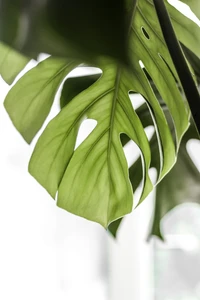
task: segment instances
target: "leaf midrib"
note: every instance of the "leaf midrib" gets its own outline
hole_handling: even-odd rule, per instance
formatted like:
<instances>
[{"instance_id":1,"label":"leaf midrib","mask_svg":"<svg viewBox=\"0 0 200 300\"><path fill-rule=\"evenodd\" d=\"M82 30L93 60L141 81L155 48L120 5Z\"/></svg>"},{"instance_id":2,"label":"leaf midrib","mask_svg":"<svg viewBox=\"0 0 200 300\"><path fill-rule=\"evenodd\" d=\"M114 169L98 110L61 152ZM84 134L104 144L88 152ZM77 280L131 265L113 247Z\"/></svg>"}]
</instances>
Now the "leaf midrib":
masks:
<instances>
[{"instance_id":1,"label":"leaf midrib","mask_svg":"<svg viewBox=\"0 0 200 300\"><path fill-rule=\"evenodd\" d=\"M77 123L84 115L87 111L89 109L96 103L100 100L106 95L110 93L113 89L114 88L110 89L104 93L99 97L95 98L90 105L87 106L76 119L70 127L67 132L64 136L59 144L60 145L62 145L64 141L67 137L73 128ZM54 157L51 164L49 168L49 173L47 174L50 174L50 171L56 158L59 153L59 152L62 147L59 146L58 150L54 156ZM51 139L50 142L45 145L44 150L52 141ZM61 133L53 138L57 138L58 136L64 134L62 133ZM46 180L47 183L49 177L49 175ZM62 176L60 182L62 181L63 175ZM63 173L64 175L65 171L65 169ZM105 130L108 131L108 129Z\"/></svg>"},{"instance_id":2,"label":"leaf midrib","mask_svg":"<svg viewBox=\"0 0 200 300\"><path fill-rule=\"evenodd\" d=\"M110 157L110 153L112 141L112 136L114 123L114 119L116 106L118 93L120 82L121 73L121 69L119 66L117 69L117 73L114 86L115 86L115 90L112 103L111 111L111 115L109 125L109 131L108 148L108 161Z\"/></svg>"}]
</instances>

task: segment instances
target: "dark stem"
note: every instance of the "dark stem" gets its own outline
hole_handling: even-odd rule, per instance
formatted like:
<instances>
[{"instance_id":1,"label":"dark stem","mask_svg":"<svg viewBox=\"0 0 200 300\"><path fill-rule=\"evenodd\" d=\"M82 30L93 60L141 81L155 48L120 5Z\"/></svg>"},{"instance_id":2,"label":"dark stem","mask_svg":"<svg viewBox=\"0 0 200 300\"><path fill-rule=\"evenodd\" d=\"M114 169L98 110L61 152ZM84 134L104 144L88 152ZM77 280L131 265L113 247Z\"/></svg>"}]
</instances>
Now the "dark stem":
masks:
<instances>
[{"instance_id":1,"label":"dark stem","mask_svg":"<svg viewBox=\"0 0 200 300\"><path fill-rule=\"evenodd\" d=\"M166 8L163 0L153 0L159 21L163 34L164 38L170 54L173 62L178 74L181 83L190 107L192 115L198 131L200 134L200 96L196 87L183 53L180 45L177 39Z\"/></svg>"}]
</instances>

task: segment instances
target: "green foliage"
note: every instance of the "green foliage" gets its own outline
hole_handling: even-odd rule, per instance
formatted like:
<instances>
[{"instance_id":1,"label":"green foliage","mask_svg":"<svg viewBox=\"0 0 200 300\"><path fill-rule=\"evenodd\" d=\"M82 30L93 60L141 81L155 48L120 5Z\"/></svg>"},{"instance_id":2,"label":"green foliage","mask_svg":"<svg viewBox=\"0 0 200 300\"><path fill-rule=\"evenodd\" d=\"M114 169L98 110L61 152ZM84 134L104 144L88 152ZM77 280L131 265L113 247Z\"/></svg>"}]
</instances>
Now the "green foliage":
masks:
<instances>
[{"instance_id":1,"label":"green foliage","mask_svg":"<svg viewBox=\"0 0 200 300\"><path fill-rule=\"evenodd\" d=\"M10 117L18 131L19 131L27 142L30 143L44 122L49 112L58 89L66 75L78 64L72 61L60 60L50 57L42 62L25 74L15 85L8 94L4 103L6 109L9 113Z\"/></svg>"},{"instance_id":2,"label":"green foliage","mask_svg":"<svg viewBox=\"0 0 200 300\"><path fill-rule=\"evenodd\" d=\"M176 164L170 173L166 175L162 182L157 186L156 194L155 207L154 217L152 227L150 234L157 235L163 239L162 233L162 229L160 227L160 222L163 216L167 214L170 210L174 208L178 205L187 202L195 202L200 204L200 174L187 152L186 147L187 142L191 139L198 139L198 135L193 124L192 124L187 132L184 136L180 148L178 158Z\"/></svg>"},{"instance_id":3,"label":"green foliage","mask_svg":"<svg viewBox=\"0 0 200 300\"><path fill-rule=\"evenodd\" d=\"M195 14L196 14L197 17L200 18L200 2L195 0L183 0L181 1L188 5L193 12Z\"/></svg>"},{"instance_id":4,"label":"green foliage","mask_svg":"<svg viewBox=\"0 0 200 300\"><path fill-rule=\"evenodd\" d=\"M9 84L11 84L19 73L25 66L28 62L29 59L24 56L21 55L14 50L10 48L6 45L4 43L0 43L0 54L1 52L0 59L0 74L5 81Z\"/></svg>"},{"instance_id":5,"label":"green foliage","mask_svg":"<svg viewBox=\"0 0 200 300\"><path fill-rule=\"evenodd\" d=\"M16 25L22 22L22 12L28 21L27 32L22 38L19 30L15 30L13 23L8 32L1 31L0 38L19 50L35 57L41 50L60 57L50 57L25 74L12 88L5 99L5 107L14 125L29 144L45 121L60 86L64 82L60 100L61 111L47 126L37 142L29 164L29 171L54 199L57 195L57 205L75 214L97 222L107 228L110 223L110 231L115 235L120 222L120 218L131 212L133 204L133 193L142 180L143 186L139 204L152 191L153 185L149 177L149 168L156 167L158 174L157 180L158 186L153 233L160 236L159 221L163 215L183 199L183 193L177 194L173 186L174 180L178 173L192 164L187 156L187 163L183 165L182 153L186 154L183 149L190 136L181 144L182 138L189 127L190 111L182 93L182 88L174 65L164 39L152 0L124 1L104 1L99 4L90 0L84 1L86 14L82 10L82 1L61 1L59 6L56 1L48 0L45 5L36 3L31 14L32 0L23 11L20 5L11 1L4 2L5 12L14 13ZM186 55L198 79L199 74L200 36L198 26L175 9L167 5L179 41L183 44ZM82 63L88 63L103 70L101 75L65 79L69 72ZM122 146L130 139L138 145L142 156L128 169ZM75 149L78 131L84 119L92 119L97 122L96 126L87 138ZM0 68L1 75L10 82L23 67L27 59L13 52L16 56L13 70L6 74L5 68ZM135 111L129 96L129 92L140 93L147 102ZM149 143L144 129L152 124L156 132ZM174 199L166 206L166 185L172 192ZM199 182L199 176L195 172L195 177L191 175L191 181ZM4 15L1 19L2 26L6 26L8 20ZM176 165L177 155L181 143L180 156ZM112 14L113 6L116 13ZM191 7L195 8L194 1ZM75 4L80 8L76 10Z\"/></svg>"},{"instance_id":6,"label":"green foliage","mask_svg":"<svg viewBox=\"0 0 200 300\"><path fill-rule=\"evenodd\" d=\"M61 0L57 1L53 0L40 1L30 0L23 4L20 0L3 0L1 4L0 27L1 27L0 36L1 40L27 55L35 57L41 52L49 53L53 55L69 57L87 60L96 60L98 55L106 55L117 58L122 61L127 61L127 28L128 24L127 20L134 9L136 4L136 0L130 1L128 5L130 11L125 10L125 0L109 0L95 1L91 0L81 1L83 0L69 1Z\"/></svg>"},{"instance_id":7,"label":"green foliage","mask_svg":"<svg viewBox=\"0 0 200 300\"><path fill-rule=\"evenodd\" d=\"M156 235L162 239L164 239L160 225L161 218L178 205L187 202L193 202L200 203L200 191L199 187L200 183L200 174L187 152L186 147L187 142L192 139L198 139L198 135L195 128L194 124L192 123L183 138L180 147L177 161L174 167L156 187L155 205L154 214L150 231L148 236ZM129 169L129 174L133 190L137 190L136 189L142 180L141 163L140 157ZM159 151L155 134L154 134L150 142L151 151L153 154L151 162L151 167L156 169L158 173L160 167L159 156ZM147 106L143 104L137 111L145 127L152 125L152 121L149 117ZM109 230L113 236L116 236L119 227L121 223L121 219L109 225ZM162 103L166 115L169 121L172 131L174 130L171 118L165 104Z\"/></svg>"}]
</instances>

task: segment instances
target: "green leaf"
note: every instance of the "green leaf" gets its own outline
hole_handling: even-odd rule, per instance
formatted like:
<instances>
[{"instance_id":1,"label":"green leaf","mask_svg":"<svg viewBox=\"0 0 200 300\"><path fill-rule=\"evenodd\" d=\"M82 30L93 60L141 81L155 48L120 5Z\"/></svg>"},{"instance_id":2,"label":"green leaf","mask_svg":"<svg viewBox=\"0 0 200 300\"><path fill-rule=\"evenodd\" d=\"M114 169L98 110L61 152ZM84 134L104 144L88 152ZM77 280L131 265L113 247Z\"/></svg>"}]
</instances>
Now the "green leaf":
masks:
<instances>
[{"instance_id":1,"label":"green leaf","mask_svg":"<svg viewBox=\"0 0 200 300\"><path fill-rule=\"evenodd\" d=\"M114 1L116 0L103 0L99 1L87 0L83 1L81 0L71 1L59 0L61 1L48 0L47 5L47 9L48 21L56 31L73 45L75 49L79 49L80 53L83 51L88 54L93 55L108 55L121 61L125 60L127 63L127 26L125 18L126 17L125 6L125 0ZM132 3L133 10L137 1L134 0Z\"/></svg>"},{"instance_id":2,"label":"green leaf","mask_svg":"<svg viewBox=\"0 0 200 300\"><path fill-rule=\"evenodd\" d=\"M67 78L67 79L64 84L60 100L61 109L62 108L67 104L76 96L81 92L87 88L92 84L98 79L100 75L96 74L94 75L88 75L77 77ZM142 122L144 128L150 125L153 125L153 122L147 106L148 105L144 104L136 110L137 113ZM139 176L137 176L136 180L131 180L132 186L133 186L133 190L134 192L142 179L142 175L141 160L140 160L137 167L136 168L137 172L135 173ZM109 232L116 238L118 228L121 225L122 219L120 218L110 224L108 228ZM127 136L122 134L120 137L122 144L123 145L124 145L130 140ZM130 172L130 175L132 175L136 172L132 171L134 172Z\"/></svg>"},{"instance_id":3,"label":"green leaf","mask_svg":"<svg viewBox=\"0 0 200 300\"><path fill-rule=\"evenodd\" d=\"M135 13L129 36L129 45L132 68L121 66L110 60L103 60L98 65L102 70L103 74L99 80L90 87L82 92L66 105L62 110L49 124L41 136L36 146L29 165L29 171L47 190L54 199L58 190L58 198L57 205L75 214L100 223L105 227L113 221L132 211L132 190L129 179L127 165L119 137L123 132L138 145L141 151L143 164L142 173L144 181L140 202L148 195L152 188L148 173L151 157L149 145L142 124L133 109L128 93L129 91L138 92L145 98L156 129L159 148L160 167L159 180L171 169L176 160L176 153L182 137L188 126L189 113L169 67L173 69L171 60L163 39L159 37L151 26L149 20L156 19L155 10L144 16L142 11L147 1L141 1ZM169 110L176 129L176 145L174 143L166 118L146 76L148 72ZM97 126L81 145L74 151L79 126L85 118L97 120ZM139 62L142 59L145 69L145 73ZM157 54L161 53L162 57Z\"/></svg>"},{"instance_id":4,"label":"green leaf","mask_svg":"<svg viewBox=\"0 0 200 300\"><path fill-rule=\"evenodd\" d=\"M112 222L131 212L133 203L133 192L143 178L143 184L140 204L153 188L148 174L150 166L156 166L158 173L158 183L170 171L176 161L178 149L182 138L189 125L190 113L180 91L180 82L166 46L160 29L155 10L150 1L139 0L136 10L129 10L133 14L126 19L132 21L127 28L126 33L131 67L110 58L97 58L95 66L102 69L103 74L94 84L77 82L76 88L68 79L64 85L61 97L61 111L48 125L39 139L32 156L29 166L29 171L48 192L54 199L58 191L58 199L57 204L68 211L99 223L106 227ZM17 128L29 143L43 123L50 109L57 90L70 70L78 64L70 60L61 60L50 58L40 64L24 76L9 93L5 103L6 108ZM121 142L125 136L133 140L138 146L141 152L141 158L130 169L129 173ZM75 149L78 131L84 119L94 119L98 124L79 147ZM146 101L149 113L143 117L143 106L135 113L129 95L131 91L142 95ZM186 18L181 18L182 25L181 42L190 48L195 44L195 37L184 33L188 30L184 26ZM156 134L149 145L144 129L150 123L154 125ZM101 46L99 50L90 50L98 56L103 53ZM164 111L165 106L169 111L170 117L165 116ZM163 98L163 103L159 103L159 97ZM188 23L191 31L193 23ZM173 128L169 125L172 118ZM196 55L199 50L195 47Z\"/></svg>"},{"instance_id":5,"label":"green leaf","mask_svg":"<svg viewBox=\"0 0 200 300\"><path fill-rule=\"evenodd\" d=\"M143 178L142 164L141 157L139 157L134 164L131 165L129 169L129 176L133 191L134 193L140 184ZM156 136L155 133L151 139L150 144L150 146L152 155L151 162L151 166L155 167L159 174L160 166L160 161L159 150ZM144 128L146 128L153 125L153 121L149 112L148 106L145 103L139 107L136 111L141 121ZM115 239L117 237L117 233L123 219L118 219L110 224L108 228L109 231ZM131 139L123 139L123 145L126 145L130 140ZM157 95L158 98L161 103L161 101L159 95ZM166 107L167 106L162 107L165 109Z\"/></svg>"},{"instance_id":6,"label":"green leaf","mask_svg":"<svg viewBox=\"0 0 200 300\"><path fill-rule=\"evenodd\" d=\"M180 204L190 202L200 203L200 192L199 188L200 182L200 174L187 152L186 147L187 142L192 139L199 139L194 124L191 124L181 143L177 161L174 167L156 187L154 215L152 221L152 227L150 231L149 236L155 235L162 239L164 239L160 225L162 218L173 209ZM129 175L134 192L142 180L141 163L140 157L129 169ZM157 172L159 172L160 163L159 158L159 151L155 135L154 134L150 142L151 151L153 154L151 162L151 167L156 168ZM149 117L148 110L144 103L137 111L138 114L142 121L144 127L146 127L153 124L152 123ZM118 220L110 224L109 230L115 238L122 220ZM169 118L169 113L165 106L165 113ZM170 127L173 127L172 120L171 121Z\"/></svg>"},{"instance_id":7,"label":"green leaf","mask_svg":"<svg viewBox=\"0 0 200 300\"><path fill-rule=\"evenodd\" d=\"M192 125L184 137L180 147L178 159L176 164L171 171L163 180L157 187L156 192L155 209L153 223L150 235L156 235L162 239L163 239L162 232L160 226L160 222L164 215L165 215L171 210L175 208L176 206L186 202L195 202L200 204L200 174L187 152L186 147L187 142L191 139L198 139L198 135L195 129L194 125Z\"/></svg>"},{"instance_id":8,"label":"green leaf","mask_svg":"<svg viewBox=\"0 0 200 300\"><path fill-rule=\"evenodd\" d=\"M179 11L176 9L165 0L165 4L167 8L167 10L171 18L172 23L178 40L183 44L189 49L196 54L196 56L200 57L200 49L198 45L200 44L200 36L199 32L200 30L198 25L190 19L185 16ZM153 0L147 0L145 5L142 7L142 11L145 16L145 17L153 13L155 9L154 10ZM148 17L148 20L150 25L160 38L162 37L161 31L159 26L157 26L157 18L152 18ZM143 1L140 1L139 3L139 7L140 5ZM175 71L172 68L173 72Z\"/></svg>"},{"instance_id":9,"label":"green leaf","mask_svg":"<svg viewBox=\"0 0 200 300\"><path fill-rule=\"evenodd\" d=\"M1 43L0 44L0 74L5 81L9 84L13 84L12 83L21 70L23 69L28 62L29 60L27 57L23 56L7 46L5 44Z\"/></svg>"},{"instance_id":10,"label":"green leaf","mask_svg":"<svg viewBox=\"0 0 200 300\"><path fill-rule=\"evenodd\" d=\"M196 125L200 134L200 111L197 109L200 105L200 96L198 92L197 88L191 74L190 70L186 61L179 43L176 38L176 36L167 11L163 0L153 0L162 30L164 38L170 53L172 59L176 69L181 83L185 94L188 101L189 106Z\"/></svg>"},{"instance_id":11,"label":"green leaf","mask_svg":"<svg viewBox=\"0 0 200 300\"><path fill-rule=\"evenodd\" d=\"M66 56L68 53L68 48L65 41L56 34L49 25L46 19L44 1L37 1L33 0L27 1L22 2L21 0L1 0L0 23L0 40L10 46L27 55L36 59L39 53L46 53Z\"/></svg>"},{"instance_id":12,"label":"green leaf","mask_svg":"<svg viewBox=\"0 0 200 300\"><path fill-rule=\"evenodd\" d=\"M197 79L198 83L200 83L200 60L193 52L183 45L182 44L182 48L186 56L186 57L190 64L193 69L193 73L194 72Z\"/></svg>"},{"instance_id":13,"label":"green leaf","mask_svg":"<svg viewBox=\"0 0 200 300\"><path fill-rule=\"evenodd\" d=\"M124 132L132 138L140 147L145 156L145 182L143 194L146 195L152 187L148 175L148 168L150 161L150 156L147 138L137 116L132 108L127 92L131 81L126 78L128 74L124 74L114 65L107 63L104 69L103 76L93 85L87 90L83 92L65 107L61 112L47 127L37 145L34 153L30 162L29 169L31 173L49 192L54 198L58 188L58 205L74 213L98 222L105 227L112 221L127 213L131 212L132 208L132 193L130 183L128 179L128 173L126 160L121 145L119 136L121 132ZM74 147L79 126L85 116L90 119L95 119L98 123L98 125L85 141L74 151ZM44 165L44 154L46 158ZM38 172L41 168L42 173ZM137 127L137 133L134 131Z\"/></svg>"},{"instance_id":14,"label":"green leaf","mask_svg":"<svg viewBox=\"0 0 200 300\"><path fill-rule=\"evenodd\" d=\"M19 21L20 15L20 8L22 8L21 4L22 4L20 0L14 0L16 1L8 0L5 0L1 1L0 22L0 39L4 42L11 46L13 46L16 40L16 37L19 30L20 24L20 19ZM25 32L24 28L20 28L22 31L23 29L25 34Z\"/></svg>"},{"instance_id":15,"label":"green leaf","mask_svg":"<svg viewBox=\"0 0 200 300\"><path fill-rule=\"evenodd\" d=\"M118 219L110 224L108 228L108 230L115 239L117 237L117 233L120 226L123 220L123 218L119 218L121 219Z\"/></svg>"},{"instance_id":16,"label":"green leaf","mask_svg":"<svg viewBox=\"0 0 200 300\"><path fill-rule=\"evenodd\" d=\"M180 0L183 2L188 5L196 16L200 19L200 2L196 0Z\"/></svg>"},{"instance_id":17,"label":"green leaf","mask_svg":"<svg viewBox=\"0 0 200 300\"><path fill-rule=\"evenodd\" d=\"M181 204L191 202L200 204L200 191L199 187L200 183L200 174L187 152L186 147L187 142L191 139L199 139L196 131L194 125L191 125L189 129L185 135L181 144L177 161L175 165L169 173L165 177L156 187L155 204L154 213L152 221L152 227L150 230L149 237L155 235L164 240L161 227L161 221L164 216L177 206ZM137 171L141 163L139 158L131 167L129 171L130 173L130 179L133 186L133 190L137 188L142 179L142 173ZM159 172L159 167L158 150L156 140L154 135L151 141L151 150L154 154L152 164L151 162L151 167L155 167ZM110 224L109 230L115 238L120 225L122 220L120 219Z\"/></svg>"},{"instance_id":18,"label":"green leaf","mask_svg":"<svg viewBox=\"0 0 200 300\"><path fill-rule=\"evenodd\" d=\"M126 18L130 11L125 11L125 0L96 1L90 0L81 1L83 0L71 1L59 0L35 1L33 0L23 3L19 0L14 1L10 0L3 0L0 18L0 39L19 50L34 57L41 52L49 53L53 55L64 56L92 61L99 55L110 56L119 60L127 62L127 25ZM135 7L137 0L131 2L131 11Z\"/></svg>"},{"instance_id":19,"label":"green leaf","mask_svg":"<svg viewBox=\"0 0 200 300\"><path fill-rule=\"evenodd\" d=\"M19 80L9 92L5 100L4 105L14 125L28 143L30 143L42 125L49 113L57 91L59 86L67 75L78 63L70 60L61 60L50 57L39 64L28 72L21 78Z\"/></svg>"}]
</instances>

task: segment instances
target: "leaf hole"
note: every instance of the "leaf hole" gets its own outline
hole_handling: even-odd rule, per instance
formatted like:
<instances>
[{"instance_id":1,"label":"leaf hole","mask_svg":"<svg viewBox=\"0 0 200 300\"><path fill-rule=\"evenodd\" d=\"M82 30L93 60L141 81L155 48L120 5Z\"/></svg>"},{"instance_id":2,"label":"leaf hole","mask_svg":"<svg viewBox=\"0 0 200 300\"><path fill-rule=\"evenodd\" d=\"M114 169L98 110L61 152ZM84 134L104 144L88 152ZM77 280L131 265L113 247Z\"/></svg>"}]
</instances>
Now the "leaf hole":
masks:
<instances>
[{"instance_id":1,"label":"leaf hole","mask_svg":"<svg viewBox=\"0 0 200 300\"><path fill-rule=\"evenodd\" d=\"M159 164L158 166L161 172L163 164L163 158L164 160L163 154L162 143L160 137L159 128L157 124L157 120L156 115L153 109L147 99L146 100L146 104L149 110L149 114L147 109L145 109L145 106L141 109L137 111L139 117L143 125L143 127L146 127L153 124L155 129L155 135L153 138L154 148L155 148L160 159L159 160ZM174 123L170 114L168 108L162 99L162 98L155 84L150 75L146 69L144 65L141 68L152 89L152 91L158 102L164 114L170 128L173 136L174 138L174 142L176 142Z\"/></svg>"},{"instance_id":2,"label":"leaf hole","mask_svg":"<svg viewBox=\"0 0 200 300\"><path fill-rule=\"evenodd\" d=\"M148 206L147 212L148 211L153 213L153 207L155 196L155 189L146 197L148 198L144 199L148 201L143 201L143 203L141 204L139 204L143 206L142 210L143 208L144 210L144 205L147 209ZM143 189L143 181L141 181L139 185L135 191L134 196L134 204L133 208L136 208L139 203L139 200L141 196ZM157 172L156 168L152 168L152 166L149 170L149 176L154 186L156 184L157 176Z\"/></svg>"},{"instance_id":3,"label":"leaf hole","mask_svg":"<svg viewBox=\"0 0 200 300\"><path fill-rule=\"evenodd\" d=\"M158 102L164 113L166 119L168 123L170 130L171 131L174 142L175 144L176 142L176 132L175 127L172 116L171 115L168 108L161 95L156 85L151 77L149 73L145 67L145 65L142 69L146 77L150 84L154 94L157 99ZM155 117L153 111L151 111L151 114L154 121L155 129L156 127L156 122ZM146 102L148 103L147 99ZM148 105L150 105L149 103Z\"/></svg>"},{"instance_id":4,"label":"leaf hole","mask_svg":"<svg viewBox=\"0 0 200 300\"><path fill-rule=\"evenodd\" d=\"M142 25L141 30L143 34L146 38L147 39L148 39L149 41L150 37L148 33L144 27Z\"/></svg>"},{"instance_id":5,"label":"leaf hole","mask_svg":"<svg viewBox=\"0 0 200 300\"><path fill-rule=\"evenodd\" d=\"M141 153L141 152L137 144L129 138L126 134L122 133L120 136L121 143L123 147L124 153L127 160L128 166L129 167L131 167L138 158L140 157ZM155 129L153 125L151 125L144 128L144 130L148 140L150 141L150 140L155 132Z\"/></svg>"},{"instance_id":6,"label":"leaf hole","mask_svg":"<svg viewBox=\"0 0 200 300\"><path fill-rule=\"evenodd\" d=\"M130 91L129 93L129 97L131 102L134 109L135 110L137 110L141 105L145 103L145 100L144 99L140 94L134 93Z\"/></svg>"},{"instance_id":7,"label":"leaf hole","mask_svg":"<svg viewBox=\"0 0 200 300\"><path fill-rule=\"evenodd\" d=\"M128 167L132 166L135 161L139 158L140 154L140 150L136 143L130 139L127 135L123 133L123 134L120 135L120 139L122 144L125 156L127 161Z\"/></svg>"},{"instance_id":8,"label":"leaf hole","mask_svg":"<svg viewBox=\"0 0 200 300\"><path fill-rule=\"evenodd\" d=\"M81 65L77 67L70 72L67 77L70 78L82 77L94 75L99 75L99 77L102 73L102 70L100 68L87 66L83 65Z\"/></svg>"},{"instance_id":9,"label":"leaf hole","mask_svg":"<svg viewBox=\"0 0 200 300\"><path fill-rule=\"evenodd\" d=\"M95 68L83 67L79 67L70 72L70 74L66 77L62 86L62 91L60 97L60 107L61 109L71 101L75 97L80 93L88 88L92 85L100 78L102 73L101 74L100 69Z\"/></svg>"},{"instance_id":10,"label":"leaf hole","mask_svg":"<svg viewBox=\"0 0 200 300\"><path fill-rule=\"evenodd\" d=\"M151 125L147 127L146 126L145 131L146 135L149 141L150 141L153 136L153 135L155 132L155 127L152 125Z\"/></svg>"},{"instance_id":11,"label":"leaf hole","mask_svg":"<svg viewBox=\"0 0 200 300\"><path fill-rule=\"evenodd\" d=\"M80 144L90 135L97 125L97 121L93 119L87 119L83 121L80 126L79 129L76 141L75 148L74 150L77 149Z\"/></svg>"},{"instance_id":12,"label":"leaf hole","mask_svg":"<svg viewBox=\"0 0 200 300\"><path fill-rule=\"evenodd\" d=\"M179 11L185 16L190 19L196 23L197 23L198 26L200 26L200 20L198 18L188 5L179 0L167 0L170 5L174 7Z\"/></svg>"},{"instance_id":13,"label":"leaf hole","mask_svg":"<svg viewBox=\"0 0 200 300\"><path fill-rule=\"evenodd\" d=\"M124 154L126 158L129 170L129 177L132 187L134 195L134 203L138 203L139 200L142 193L143 186L144 182L143 177L143 165L140 148L138 146L135 142L130 139L127 135L123 133L123 134L120 135L121 142L124 147L123 148Z\"/></svg>"},{"instance_id":14,"label":"leaf hole","mask_svg":"<svg viewBox=\"0 0 200 300\"><path fill-rule=\"evenodd\" d=\"M123 146L123 150L126 158L129 170L129 178L133 189L134 195L134 202L135 206L138 203L142 193L144 184L143 171L143 160L141 155L141 151L137 144L129 138L126 134L122 133L120 136L120 139ZM150 140L153 135L155 131L155 130L154 126L149 126L144 129L148 140Z\"/></svg>"},{"instance_id":15,"label":"leaf hole","mask_svg":"<svg viewBox=\"0 0 200 300\"><path fill-rule=\"evenodd\" d=\"M200 141L195 139L192 139L187 142L186 147L188 153L195 166L196 166L200 173L200 161L199 157L200 149Z\"/></svg>"},{"instance_id":16,"label":"leaf hole","mask_svg":"<svg viewBox=\"0 0 200 300\"><path fill-rule=\"evenodd\" d=\"M139 64L142 69L146 68L145 67L142 61L140 60L139 59Z\"/></svg>"}]
</instances>

